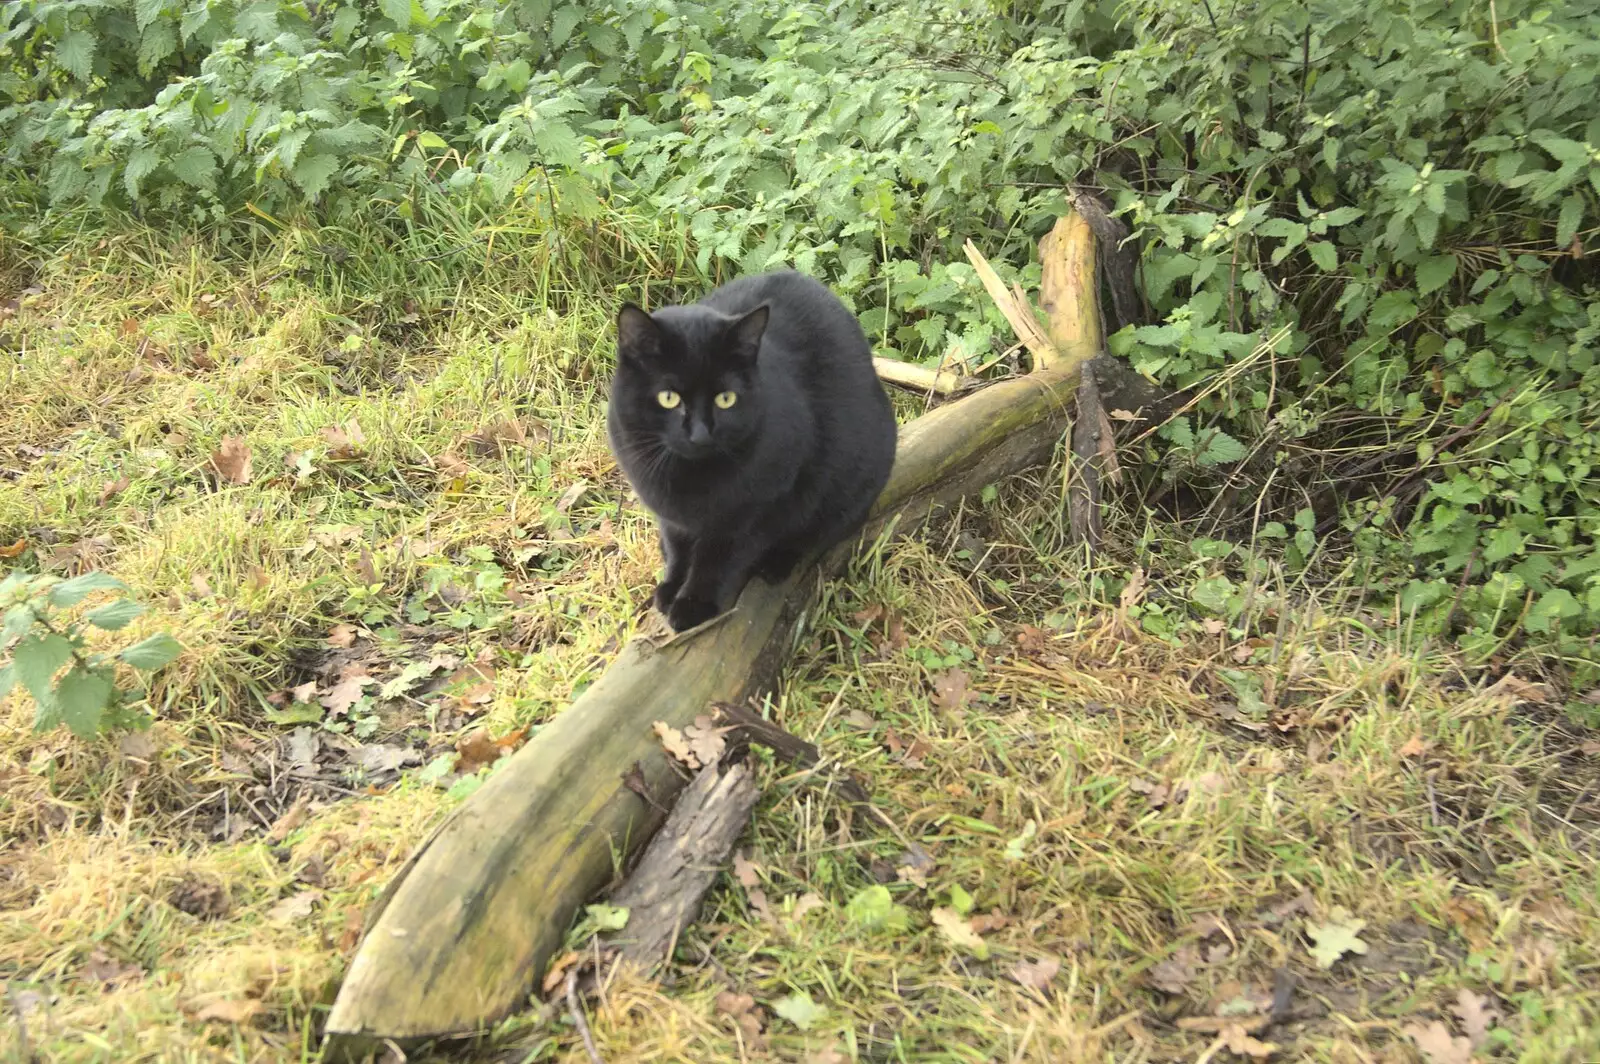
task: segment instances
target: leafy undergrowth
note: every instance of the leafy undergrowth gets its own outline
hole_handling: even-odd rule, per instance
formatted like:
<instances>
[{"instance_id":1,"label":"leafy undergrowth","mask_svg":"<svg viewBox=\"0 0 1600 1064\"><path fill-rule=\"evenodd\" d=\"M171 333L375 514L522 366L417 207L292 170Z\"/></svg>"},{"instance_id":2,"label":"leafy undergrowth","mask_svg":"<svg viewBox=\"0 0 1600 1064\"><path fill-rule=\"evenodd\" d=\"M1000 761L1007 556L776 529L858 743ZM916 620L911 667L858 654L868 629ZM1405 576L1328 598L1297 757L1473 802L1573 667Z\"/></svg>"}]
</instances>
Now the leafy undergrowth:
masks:
<instances>
[{"instance_id":1,"label":"leafy undergrowth","mask_svg":"<svg viewBox=\"0 0 1600 1064\"><path fill-rule=\"evenodd\" d=\"M662 983L610 976L589 1004L592 1033L605 1060L1084 1060L1571 1061L1600 1056L1600 899L1596 898L1600 746L1558 709L1574 692L1528 665L1469 673L1397 618L1364 612L1340 589L1291 588L1214 546L1151 553L1119 528L1128 569L1088 569L1065 545L1058 468L1014 481L919 539L889 548L828 589L772 712L869 783L889 828L778 765L762 768L765 797L735 870L721 880ZM131 238L41 264L0 331L9 364L0 445L0 531L26 569L110 571L152 607L106 647L168 630L187 650L149 685L153 728L92 743L31 731L32 708L13 696L0 721L0 974L7 980L7 1052L61 1060L313 1060L317 1029L375 896L426 829L597 674L633 626L656 565L653 534L606 455L601 428L607 306L581 300L558 317L486 286L415 292L415 305L383 306L206 250ZM480 1043L410 1060L585 1060L563 1001L533 1005ZM1184 588L1227 573L1244 588L1245 606L1217 621Z\"/></svg>"}]
</instances>

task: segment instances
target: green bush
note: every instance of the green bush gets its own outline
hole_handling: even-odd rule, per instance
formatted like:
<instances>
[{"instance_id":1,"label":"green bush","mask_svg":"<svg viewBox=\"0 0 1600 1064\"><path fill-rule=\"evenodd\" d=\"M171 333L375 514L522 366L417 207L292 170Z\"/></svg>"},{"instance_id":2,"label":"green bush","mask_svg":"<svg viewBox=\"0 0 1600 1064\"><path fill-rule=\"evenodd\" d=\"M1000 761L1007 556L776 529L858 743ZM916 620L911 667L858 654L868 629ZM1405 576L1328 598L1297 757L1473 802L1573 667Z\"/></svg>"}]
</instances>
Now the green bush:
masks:
<instances>
[{"instance_id":1,"label":"green bush","mask_svg":"<svg viewBox=\"0 0 1600 1064\"><path fill-rule=\"evenodd\" d=\"M1432 0L1160 0L926 4L619 1L585 6L455 0L350 4L12 0L0 24L0 165L56 204L87 200L175 213L195 209L237 225L241 207L404 228L451 200L488 214L517 208L588 224L622 207L688 233L705 279L788 264L826 276L852 301L880 346L914 360L985 365L1010 341L959 251L969 237L1025 283L1036 275L1031 252L1074 186L1098 191L1134 229L1151 316L1114 335L1112 346L1152 379L1207 392L1190 416L1161 430L1152 489L1178 474L1232 498L1236 534L1280 547L1291 567L1319 566L1329 542L1355 549L1376 590L1394 592L1411 623L1458 634L1483 657L1528 633L1590 658L1600 605L1595 447L1600 313L1592 248L1600 193L1600 20L1587 2Z\"/></svg>"}]
</instances>

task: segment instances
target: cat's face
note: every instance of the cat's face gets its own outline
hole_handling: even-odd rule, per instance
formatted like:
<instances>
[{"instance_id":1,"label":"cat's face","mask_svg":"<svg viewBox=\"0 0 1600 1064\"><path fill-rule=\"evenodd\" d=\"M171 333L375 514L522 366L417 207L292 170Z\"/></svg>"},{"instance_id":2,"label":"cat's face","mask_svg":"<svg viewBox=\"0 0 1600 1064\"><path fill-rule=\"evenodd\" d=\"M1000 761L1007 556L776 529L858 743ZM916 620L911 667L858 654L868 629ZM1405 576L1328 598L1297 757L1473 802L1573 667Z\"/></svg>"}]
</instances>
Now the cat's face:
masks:
<instances>
[{"instance_id":1,"label":"cat's face","mask_svg":"<svg viewBox=\"0 0 1600 1064\"><path fill-rule=\"evenodd\" d=\"M733 457L760 425L762 403L756 366L761 337L767 324L768 310L765 305L737 319L700 306L666 306L652 315L629 303L618 314L618 366L610 401L640 447L661 448L680 459L694 461L719 456Z\"/></svg>"}]
</instances>

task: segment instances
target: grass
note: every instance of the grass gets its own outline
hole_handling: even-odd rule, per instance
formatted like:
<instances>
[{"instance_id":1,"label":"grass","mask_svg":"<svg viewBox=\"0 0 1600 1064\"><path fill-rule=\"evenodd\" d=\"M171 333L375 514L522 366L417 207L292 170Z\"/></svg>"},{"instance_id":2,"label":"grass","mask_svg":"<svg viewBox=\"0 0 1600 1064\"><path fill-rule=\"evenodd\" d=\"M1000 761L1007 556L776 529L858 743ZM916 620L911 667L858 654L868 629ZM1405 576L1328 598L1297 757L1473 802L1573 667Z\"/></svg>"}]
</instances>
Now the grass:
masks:
<instances>
[{"instance_id":1,"label":"grass","mask_svg":"<svg viewBox=\"0 0 1600 1064\"><path fill-rule=\"evenodd\" d=\"M1460 1038L1459 994L1497 1012L1476 1060L1600 1060L1600 916L1596 856L1600 753L1559 709L1574 694L1530 659L1475 671L1332 580L1318 587L1163 528L1114 527L1118 565L1086 566L1066 543L1059 468L1016 479L919 538L864 559L828 591L772 705L776 718L864 776L903 839L768 764L742 877L724 876L658 984L612 973L587 1004L605 1060L1233 1060L1219 1012L1279 1047L1273 1059L1352 1062L1425 1060L1410 1034L1438 1021ZM525 242L453 271L338 233L356 251L340 264L321 252L336 236L289 228L240 250L134 232L0 259L0 304L32 288L0 329L6 416L0 423L0 540L27 544L15 565L114 572L153 608L119 642L169 630L188 650L150 685L151 732L92 744L30 730L32 707L14 695L0 713L0 974L7 982L3 1059L58 1061L315 1060L317 1032L371 901L427 830L482 777L456 772L455 747L477 728L511 740L560 711L632 629L657 563L650 519L629 501L601 433L610 297L579 284L585 266ZM480 1042L410 1056L410 1060L586 1060L563 1003L534 1003ZM363 671L383 684L411 665L424 671L399 691L311 721L280 693ZM1308 947L1344 908L1367 948L1319 968ZM605 253L674 289L678 270L618 235ZM234 484L210 467L226 436L250 446L253 476ZM934 909L986 916L981 948L934 925ZM1227 575L1243 604L1213 617L1193 588ZM1261 1028L1262 998L1293 977L1278 1023ZM1044 961L1055 976L1019 982L1016 966ZM936 694L964 678L971 700Z\"/></svg>"}]
</instances>

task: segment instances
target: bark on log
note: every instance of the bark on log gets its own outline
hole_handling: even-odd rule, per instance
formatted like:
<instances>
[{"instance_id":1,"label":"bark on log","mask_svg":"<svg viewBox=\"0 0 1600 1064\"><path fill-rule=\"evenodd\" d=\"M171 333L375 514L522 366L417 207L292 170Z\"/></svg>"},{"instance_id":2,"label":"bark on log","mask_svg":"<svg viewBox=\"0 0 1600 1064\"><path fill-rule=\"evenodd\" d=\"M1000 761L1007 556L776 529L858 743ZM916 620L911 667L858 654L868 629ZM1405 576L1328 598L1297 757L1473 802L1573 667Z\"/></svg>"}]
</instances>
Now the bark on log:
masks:
<instances>
[{"instance_id":1,"label":"bark on log","mask_svg":"<svg viewBox=\"0 0 1600 1064\"><path fill-rule=\"evenodd\" d=\"M608 903L629 909L628 924L621 930L604 936L604 943L616 947L622 956L648 971L664 960L683 930L697 918L705 894L724 866L759 797L752 769L742 758L725 768L717 762L703 767L682 794L625 883L611 897Z\"/></svg>"},{"instance_id":2,"label":"bark on log","mask_svg":"<svg viewBox=\"0 0 1600 1064\"><path fill-rule=\"evenodd\" d=\"M681 729L716 701L739 703L768 689L790 651L796 629L826 574L836 571L854 550L851 543L777 587L753 580L731 614L660 644L637 638L581 697L544 727L423 842L377 905L326 1023L330 1056L360 1057L389 1038L400 1044L478 1033L522 1004L583 904L616 876L616 856L634 853L655 831L684 782L664 755L650 725L658 719ZM865 533L869 538L886 530L907 533L940 509L996 480L1048 460L1062 438L1077 373L1051 370L991 385L902 426L893 473ZM654 805L629 787L642 776Z\"/></svg>"}]
</instances>

